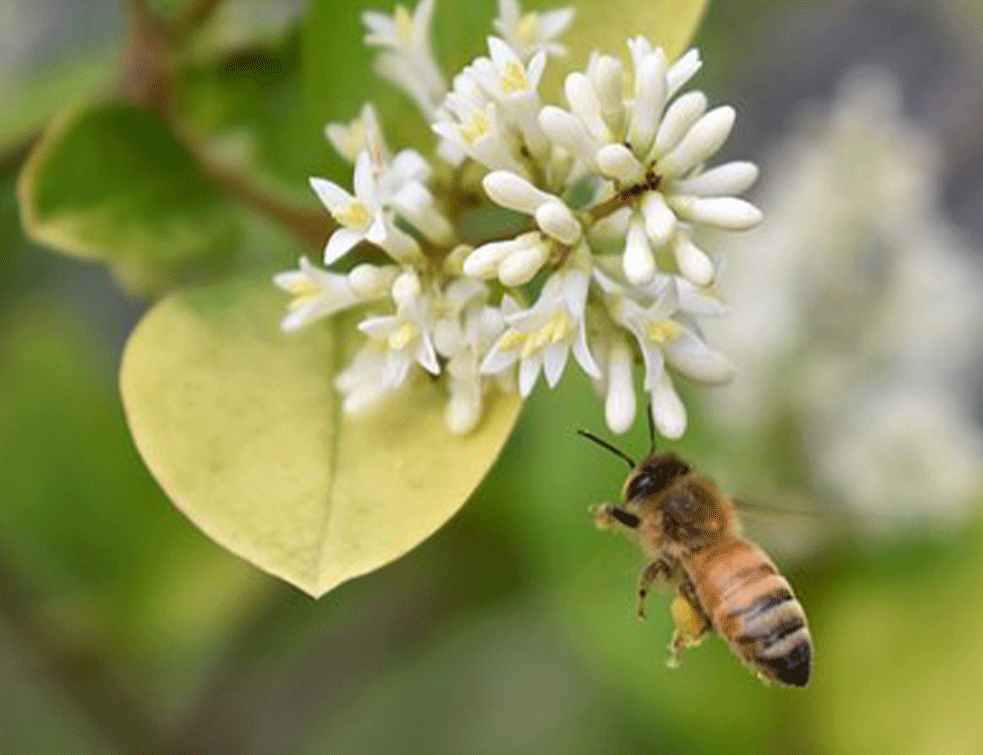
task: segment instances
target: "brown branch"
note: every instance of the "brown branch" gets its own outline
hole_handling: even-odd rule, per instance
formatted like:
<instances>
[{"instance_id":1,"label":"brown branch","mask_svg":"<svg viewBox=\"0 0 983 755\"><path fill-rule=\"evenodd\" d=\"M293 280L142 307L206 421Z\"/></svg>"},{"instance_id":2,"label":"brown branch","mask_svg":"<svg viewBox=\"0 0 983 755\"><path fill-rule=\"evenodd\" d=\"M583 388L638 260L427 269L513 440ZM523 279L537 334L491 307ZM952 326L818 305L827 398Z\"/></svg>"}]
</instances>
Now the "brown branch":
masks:
<instances>
[{"instance_id":1,"label":"brown branch","mask_svg":"<svg viewBox=\"0 0 983 755\"><path fill-rule=\"evenodd\" d=\"M336 226L330 215L325 211L310 210L279 198L251 181L248 177L216 161L197 140L174 125L174 132L193 156L201 169L218 187L224 195L233 199L280 225L302 243L316 249L322 249Z\"/></svg>"}]
</instances>

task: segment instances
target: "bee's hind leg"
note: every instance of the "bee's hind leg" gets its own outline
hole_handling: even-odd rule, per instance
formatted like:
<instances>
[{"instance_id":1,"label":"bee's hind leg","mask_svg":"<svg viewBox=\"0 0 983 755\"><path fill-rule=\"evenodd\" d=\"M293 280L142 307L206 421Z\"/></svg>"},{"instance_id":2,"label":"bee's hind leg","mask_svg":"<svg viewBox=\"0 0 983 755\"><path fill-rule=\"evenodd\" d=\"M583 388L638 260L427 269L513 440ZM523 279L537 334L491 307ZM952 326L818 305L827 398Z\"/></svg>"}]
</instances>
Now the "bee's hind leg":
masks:
<instances>
[{"instance_id":1,"label":"bee's hind leg","mask_svg":"<svg viewBox=\"0 0 983 755\"><path fill-rule=\"evenodd\" d=\"M663 558L658 558L648 564L642 572L638 581L636 605L636 615L641 621L646 618L645 601L651 585L661 577L669 580L675 572L673 565Z\"/></svg>"},{"instance_id":2,"label":"bee's hind leg","mask_svg":"<svg viewBox=\"0 0 983 755\"><path fill-rule=\"evenodd\" d=\"M680 584L678 592L670 607L670 612L674 622L675 628L672 639L669 645L669 656L666 664L671 668L677 668L681 662L681 654L684 649L699 645L710 627L710 621L701 605L692 582L687 578Z\"/></svg>"}]
</instances>

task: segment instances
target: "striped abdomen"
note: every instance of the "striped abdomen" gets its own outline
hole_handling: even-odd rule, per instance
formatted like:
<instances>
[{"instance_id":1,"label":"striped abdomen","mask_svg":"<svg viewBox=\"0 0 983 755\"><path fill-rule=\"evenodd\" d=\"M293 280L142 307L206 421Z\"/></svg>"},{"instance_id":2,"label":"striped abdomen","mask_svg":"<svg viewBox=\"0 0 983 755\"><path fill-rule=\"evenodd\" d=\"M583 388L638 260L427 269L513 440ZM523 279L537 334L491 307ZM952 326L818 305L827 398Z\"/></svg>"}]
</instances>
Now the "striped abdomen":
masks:
<instances>
[{"instance_id":1,"label":"striped abdomen","mask_svg":"<svg viewBox=\"0 0 983 755\"><path fill-rule=\"evenodd\" d=\"M756 546L738 537L732 537L688 556L683 562L703 607L715 630L726 639L734 651L754 668L769 678L794 686L806 686L810 676L812 645L803 608L795 598L788 582L781 576L767 555Z\"/></svg>"}]
</instances>

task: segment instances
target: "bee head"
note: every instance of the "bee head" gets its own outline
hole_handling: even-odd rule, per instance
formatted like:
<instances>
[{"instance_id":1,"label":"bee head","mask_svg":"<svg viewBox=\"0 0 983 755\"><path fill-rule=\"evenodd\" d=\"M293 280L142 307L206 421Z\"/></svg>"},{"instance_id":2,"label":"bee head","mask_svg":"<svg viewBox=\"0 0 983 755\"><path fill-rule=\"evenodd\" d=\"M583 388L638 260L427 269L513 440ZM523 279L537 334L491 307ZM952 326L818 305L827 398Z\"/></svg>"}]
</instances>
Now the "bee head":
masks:
<instances>
[{"instance_id":1,"label":"bee head","mask_svg":"<svg viewBox=\"0 0 983 755\"><path fill-rule=\"evenodd\" d=\"M627 503L639 498L645 498L658 494L668 487L677 477L687 474L690 470L689 466L672 452L662 454L654 454L647 459L632 472L626 481L624 489L624 498Z\"/></svg>"}]
</instances>

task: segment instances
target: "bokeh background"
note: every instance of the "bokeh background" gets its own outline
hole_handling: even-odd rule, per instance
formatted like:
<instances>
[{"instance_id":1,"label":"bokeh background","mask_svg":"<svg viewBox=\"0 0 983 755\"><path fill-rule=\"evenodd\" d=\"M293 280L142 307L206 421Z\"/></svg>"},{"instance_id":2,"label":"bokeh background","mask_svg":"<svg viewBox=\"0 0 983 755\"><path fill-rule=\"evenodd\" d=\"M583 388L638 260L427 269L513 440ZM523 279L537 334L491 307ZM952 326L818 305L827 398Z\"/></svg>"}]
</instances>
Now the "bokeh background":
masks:
<instances>
[{"instance_id":1,"label":"bokeh background","mask_svg":"<svg viewBox=\"0 0 983 755\"><path fill-rule=\"evenodd\" d=\"M52 105L85 90L112 63L125 30L124 7L112 0L2 0L0 7L0 651L0 753L176 753L222 755L473 753L983 753L983 446L980 429L983 214L983 10L975 0L714 0L696 39L706 63L697 84L741 113L725 155L758 159L764 175L753 196L767 214L764 226L727 251L722 284L736 315L711 335L741 367L741 380L717 396L689 392L694 421L679 449L748 500L806 507L814 514L748 517L745 529L776 555L809 612L816 646L814 680L806 691L764 688L713 638L671 672L663 662L671 627L657 595L644 625L633 618L634 582L642 561L632 542L590 526L588 506L617 496L625 472L620 462L574 436L575 428L603 428L602 409L586 382L571 372L556 392L537 390L496 467L458 516L408 556L314 601L218 548L174 510L143 466L129 438L115 385L120 349L148 302L122 292L108 271L32 246L21 231L14 185L37 125ZM399 94L368 78L369 53L358 49L358 12L372 4L346 1L267 12L272 32L255 51L230 35L228 70L253 63L282 96L266 115L270 160L300 188L307 173L344 177L320 136L323 121L349 119L367 96L378 101L393 142L420 134ZM437 28L466 38L474 55L494 10L490 1L467 6L444 2ZM246 127L231 103L209 99L214 81L202 71L191 108L202 127ZM298 56L314 15L331 28L320 59ZM294 85L322 79L323 99L298 105ZM465 62L464 47L438 50L450 65ZM622 443L636 452L647 444L641 427ZM620 36L646 32L625 16Z\"/></svg>"}]
</instances>

